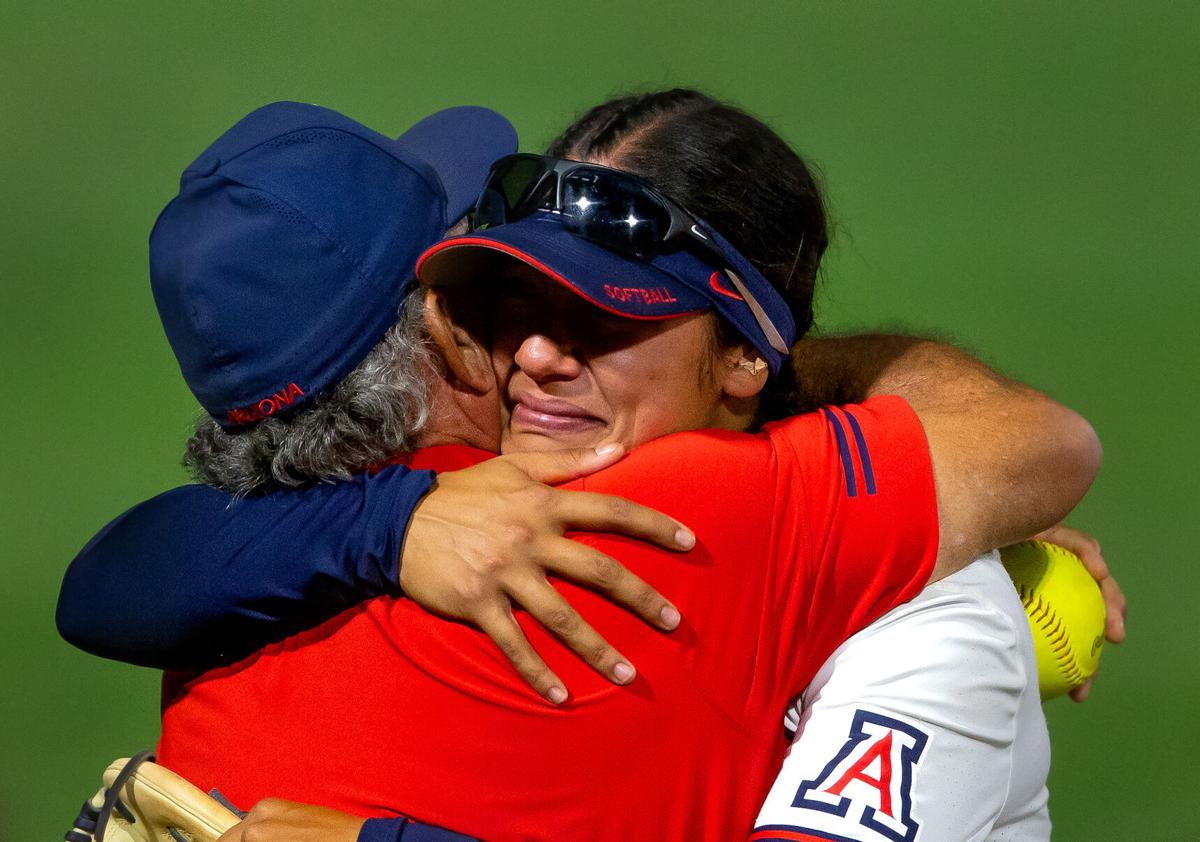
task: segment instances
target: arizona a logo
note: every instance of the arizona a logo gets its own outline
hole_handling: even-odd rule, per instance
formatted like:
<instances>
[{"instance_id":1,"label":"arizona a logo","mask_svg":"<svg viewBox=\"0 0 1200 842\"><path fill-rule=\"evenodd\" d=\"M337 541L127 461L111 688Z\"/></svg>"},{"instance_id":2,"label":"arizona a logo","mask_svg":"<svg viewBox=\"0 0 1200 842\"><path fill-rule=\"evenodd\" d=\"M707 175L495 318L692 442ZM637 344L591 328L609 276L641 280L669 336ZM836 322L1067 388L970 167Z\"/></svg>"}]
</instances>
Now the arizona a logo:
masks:
<instances>
[{"instance_id":1,"label":"arizona a logo","mask_svg":"<svg viewBox=\"0 0 1200 842\"><path fill-rule=\"evenodd\" d=\"M803 781L791 806L828 814L853 822L885 839L895 842L913 842L921 826L911 814L911 790L914 770L928 743L927 734L907 723L859 708L855 713L849 736L841 749L815 779Z\"/></svg>"}]
</instances>

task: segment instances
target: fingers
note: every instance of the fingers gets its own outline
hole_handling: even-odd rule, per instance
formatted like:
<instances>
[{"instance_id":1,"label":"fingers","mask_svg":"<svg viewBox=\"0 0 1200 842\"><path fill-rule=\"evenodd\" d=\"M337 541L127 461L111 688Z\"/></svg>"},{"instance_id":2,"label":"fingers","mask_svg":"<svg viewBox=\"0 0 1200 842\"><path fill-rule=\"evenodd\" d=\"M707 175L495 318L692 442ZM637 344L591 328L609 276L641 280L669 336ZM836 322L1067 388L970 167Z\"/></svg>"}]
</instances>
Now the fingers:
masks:
<instances>
[{"instance_id":1,"label":"fingers","mask_svg":"<svg viewBox=\"0 0 1200 842\"><path fill-rule=\"evenodd\" d=\"M1055 538L1053 542L1063 546L1077 555L1094 578L1098 581L1108 577L1110 573L1102 553L1100 544L1094 537L1068 527L1058 527L1055 531Z\"/></svg>"},{"instance_id":2,"label":"fingers","mask_svg":"<svg viewBox=\"0 0 1200 842\"><path fill-rule=\"evenodd\" d=\"M1127 611L1127 601L1117 582L1110 576L1099 583L1106 607L1106 638L1110 643L1119 644L1125 639L1125 619Z\"/></svg>"},{"instance_id":3,"label":"fingers","mask_svg":"<svg viewBox=\"0 0 1200 842\"><path fill-rule=\"evenodd\" d=\"M1128 606L1122 591L1111 574L1103 555L1101 545L1094 536L1061 524L1047 530L1035 537L1066 548L1078 556L1100 588L1106 611L1105 637L1111 643L1121 643L1125 636L1124 620ZM1069 692L1069 696L1075 703L1082 703L1089 697L1095 680L1094 676Z\"/></svg>"},{"instance_id":4,"label":"fingers","mask_svg":"<svg viewBox=\"0 0 1200 842\"><path fill-rule=\"evenodd\" d=\"M512 593L512 598L568 647L598 672L616 684L627 684L634 679L635 673L633 666L590 626L566 600L547 581L543 580L539 583L530 581Z\"/></svg>"},{"instance_id":5,"label":"fingers","mask_svg":"<svg viewBox=\"0 0 1200 842\"><path fill-rule=\"evenodd\" d=\"M1095 537L1066 525L1060 524L1041 532L1036 538L1064 547L1078 556L1090 574L1099 585L1106 608L1106 620L1105 637L1110 643L1119 644L1125 639L1125 620L1127 612L1127 601L1119 585L1112 576L1102 552L1101 545ZM1086 698L1086 690L1082 695Z\"/></svg>"},{"instance_id":6,"label":"fingers","mask_svg":"<svg viewBox=\"0 0 1200 842\"><path fill-rule=\"evenodd\" d=\"M679 550L690 550L696 543L695 534L674 519L654 510L617 496L577 491L556 491L552 502L556 515L566 528L581 531L611 532L653 542L666 549Z\"/></svg>"},{"instance_id":7,"label":"fingers","mask_svg":"<svg viewBox=\"0 0 1200 842\"><path fill-rule=\"evenodd\" d=\"M504 655L527 683L544 698L557 705L567 700L567 691L561 681L547 666L529 642L507 606L480 617L477 622L479 628L493 640ZM530 606L521 603L528 611Z\"/></svg>"},{"instance_id":8,"label":"fingers","mask_svg":"<svg viewBox=\"0 0 1200 842\"><path fill-rule=\"evenodd\" d=\"M216 842L353 842L358 839L364 820L351 814L314 805L298 803L276 798L267 798L255 805L243 820L220 837Z\"/></svg>"},{"instance_id":9,"label":"fingers","mask_svg":"<svg viewBox=\"0 0 1200 842\"><path fill-rule=\"evenodd\" d=\"M659 629L672 630L681 622L678 610L646 583L603 554L562 537L565 530L615 532L675 550L689 550L696 542L694 534L670 517L616 496L556 490L541 483L565 480L606 466L623 456L623 448L617 445L599 448L505 456L479 466L441 475L438 489L423 500L409 528L399 578L406 595L424 608L473 623L492 639L526 682L541 695L557 705L567 699L566 687L537 654L512 615L512 602L520 605L598 671L617 683L626 684L635 676L633 667L598 635L546 581L546 572L559 573L610 597Z\"/></svg>"},{"instance_id":10,"label":"fingers","mask_svg":"<svg viewBox=\"0 0 1200 842\"><path fill-rule=\"evenodd\" d=\"M1035 539L1061 546L1079 557L1097 581L1109 574L1102 554L1100 544L1093 536L1063 524L1060 524L1049 528L1036 535Z\"/></svg>"},{"instance_id":11,"label":"fingers","mask_svg":"<svg viewBox=\"0 0 1200 842\"><path fill-rule=\"evenodd\" d=\"M1121 643L1125 636L1124 620L1127 609L1127 601L1120 587L1111 574L1097 542L1089 536L1081 535L1088 540L1079 542L1073 549L1099 586L1106 608L1106 622L1105 635L1108 642Z\"/></svg>"},{"instance_id":12,"label":"fingers","mask_svg":"<svg viewBox=\"0 0 1200 842\"><path fill-rule=\"evenodd\" d=\"M246 842L247 837L252 830L256 828L255 834L260 835L266 833L267 825L285 810L288 802L273 798L267 798L260 801L249 810L241 821L218 838L217 842Z\"/></svg>"},{"instance_id":13,"label":"fingers","mask_svg":"<svg viewBox=\"0 0 1200 842\"><path fill-rule=\"evenodd\" d=\"M595 448L576 448L559 451L516 454L502 456L501 460L518 468L534 481L549 484L561 483L596 472L618 461L624 454L624 446L618 443L611 443Z\"/></svg>"},{"instance_id":14,"label":"fingers","mask_svg":"<svg viewBox=\"0 0 1200 842\"><path fill-rule=\"evenodd\" d=\"M1121 643L1125 636L1124 622L1127 609L1127 601L1117 582L1112 576L1103 554L1100 543L1092 536L1069 527L1061 526L1052 529L1052 541L1074 552L1081 560L1088 571L1099 585L1106 608L1106 624L1105 635L1108 642Z\"/></svg>"},{"instance_id":15,"label":"fingers","mask_svg":"<svg viewBox=\"0 0 1200 842\"><path fill-rule=\"evenodd\" d=\"M615 560L592 547L567 539L561 539L553 546L546 568L559 576L585 586L607 596L613 601L625 607L652 626L667 631L675 630L681 619L679 611L664 597L646 582Z\"/></svg>"}]
</instances>

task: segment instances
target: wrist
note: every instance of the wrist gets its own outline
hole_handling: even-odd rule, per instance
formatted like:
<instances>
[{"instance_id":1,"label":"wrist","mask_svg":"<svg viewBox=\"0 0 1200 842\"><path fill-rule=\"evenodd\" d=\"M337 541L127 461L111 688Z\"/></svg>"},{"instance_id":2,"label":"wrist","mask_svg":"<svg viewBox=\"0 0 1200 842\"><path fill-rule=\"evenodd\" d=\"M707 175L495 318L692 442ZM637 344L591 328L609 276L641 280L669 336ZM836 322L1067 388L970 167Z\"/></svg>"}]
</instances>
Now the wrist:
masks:
<instances>
[{"instance_id":1,"label":"wrist","mask_svg":"<svg viewBox=\"0 0 1200 842\"><path fill-rule=\"evenodd\" d=\"M436 475L431 470L410 470L404 475L391 478L392 490L380 512L383 518L385 540L377 561L381 568L376 574L386 585L386 596L403 596L401 577L403 567L403 558L410 528L419 507L437 487Z\"/></svg>"}]
</instances>

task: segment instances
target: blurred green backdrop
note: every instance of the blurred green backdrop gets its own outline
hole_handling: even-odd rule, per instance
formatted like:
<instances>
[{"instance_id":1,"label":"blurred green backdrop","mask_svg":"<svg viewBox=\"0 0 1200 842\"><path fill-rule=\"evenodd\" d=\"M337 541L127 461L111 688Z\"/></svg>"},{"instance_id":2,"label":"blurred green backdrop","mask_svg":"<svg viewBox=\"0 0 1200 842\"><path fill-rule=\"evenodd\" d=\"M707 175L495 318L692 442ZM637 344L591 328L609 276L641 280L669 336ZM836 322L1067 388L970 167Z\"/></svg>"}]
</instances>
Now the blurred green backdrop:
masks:
<instances>
[{"instance_id":1,"label":"blurred green backdrop","mask_svg":"<svg viewBox=\"0 0 1200 842\"><path fill-rule=\"evenodd\" d=\"M197 407L183 384L157 321L147 281L146 237L185 163L244 113L271 100L296 99L332 106L390 135L436 108L481 103L510 115L534 151L585 106L630 89L688 83L737 102L771 123L823 170L838 230L820 296L819 322L825 329L882 324L944 333L1085 413L1099 430L1108 452L1103 473L1074 522L1097 533L1131 601L1129 641L1106 652L1100 683L1086 706L1059 701L1047 707L1053 735L1052 807L1058 840L1196 839L1200 818L1195 709L1200 693L1195 626L1197 507L1197 235L1200 217L1200 4L1166 2L705 3L693 2L524 3L33 3L5 0L0 7L0 297L3 391L12 405L1 434L0 543L2 571L0 728L0 840L56 840L110 759L156 741L157 675L73 652L54 632L53 608L62 570L94 531L129 505L185 479L177 460Z\"/></svg>"}]
</instances>

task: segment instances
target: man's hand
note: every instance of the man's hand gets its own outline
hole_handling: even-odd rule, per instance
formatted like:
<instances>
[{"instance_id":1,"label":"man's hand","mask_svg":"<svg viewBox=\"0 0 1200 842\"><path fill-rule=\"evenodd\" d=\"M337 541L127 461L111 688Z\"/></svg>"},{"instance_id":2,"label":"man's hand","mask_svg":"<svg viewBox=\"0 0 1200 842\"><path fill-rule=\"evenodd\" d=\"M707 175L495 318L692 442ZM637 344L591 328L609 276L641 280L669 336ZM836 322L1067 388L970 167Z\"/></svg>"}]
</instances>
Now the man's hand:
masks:
<instances>
[{"instance_id":1,"label":"man's hand","mask_svg":"<svg viewBox=\"0 0 1200 842\"><path fill-rule=\"evenodd\" d=\"M662 596L612 558L562 535L569 530L615 532L652 542L671 550L688 550L695 544L694 534L675 520L619 497L554 489L543 483L559 483L597 471L617 461L625 452L619 444L600 448L511 455L494 459L464 470L439 474L436 488L418 506L409 526L400 565L400 586L407 596L429 611L470 622L491 637L522 676L537 691L556 705L567 699L566 688L533 649L513 616L513 606L518 604L603 675L622 685L634 679L634 667L599 635L547 581L548 573L597 590L661 630L673 630L680 621L679 612Z\"/></svg>"},{"instance_id":2,"label":"man's hand","mask_svg":"<svg viewBox=\"0 0 1200 842\"><path fill-rule=\"evenodd\" d=\"M1088 571L1098 583L1106 606L1106 638L1109 643L1118 644L1125 639L1125 619L1127 611L1127 601L1116 580L1112 577L1101 551L1101 546L1093 536L1061 524L1035 535L1034 539L1058 545L1070 551L1079 557ZM1068 694L1074 702L1084 702L1088 696L1093 682L1094 676Z\"/></svg>"},{"instance_id":3,"label":"man's hand","mask_svg":"<svg viewBox=\"0 0 1200 842\"><path fill-rule=\"evenodd\" d=\"M361 817L326 808L271 798L259 802L242 821L221 836L217 842L356 842L364 821Z\"/></svg>"}]
</instances>

